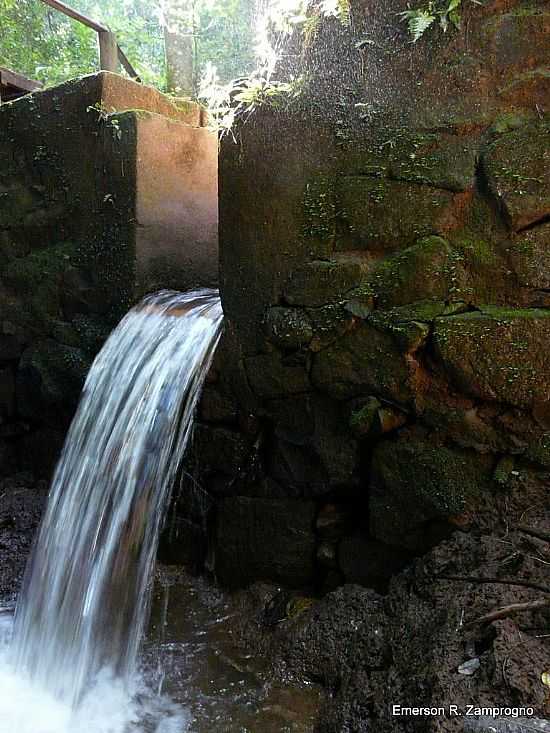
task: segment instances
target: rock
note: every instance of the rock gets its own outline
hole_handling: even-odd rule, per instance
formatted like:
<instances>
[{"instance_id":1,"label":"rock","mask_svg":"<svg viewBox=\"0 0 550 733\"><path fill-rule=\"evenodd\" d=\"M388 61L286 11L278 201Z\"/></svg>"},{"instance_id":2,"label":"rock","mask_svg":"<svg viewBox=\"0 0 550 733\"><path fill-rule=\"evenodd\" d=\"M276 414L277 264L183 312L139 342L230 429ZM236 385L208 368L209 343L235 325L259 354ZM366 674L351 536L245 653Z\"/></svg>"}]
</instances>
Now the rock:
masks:
<instances>
[{"instance_id":1,"label":"rock","mask_svg":"<svg viewBox=\"0 0 550 733\"><path fill-rule=\"evenodd\" d=\"M21 343L16 337L9 335L0 335L0 361L3 362L16 360L21 354L24 346Z\"/></svg>"},{"instance_id":2,"label":"rock","mask_svg":"<svg viewBox=\"0 0 550 733\"><path fill-rule=\"evenodd\" d=\"M217 423L233 423L237 420L238 406L234 397L217 384L206 384L201 395L199 406L199 414L202 421Z\"/></svg>"},{"instance_id":3,"label":"rock","mask_svg":"<svg viewBox=\"0 0 550 733\"><path fill-rule=\"evenodd\" d=\"M255 580L270 580L283 583L292 587L300 587L309 584L313 579L315 556L315 539L314 535L315 503L306 501L235 497L222 500L219 504L216 521L216 545L215 568L216 575L222 584L233 587L245 586Z\"/></svg>"},{"instance_id":4,"label":"rock","mask_svg":"<svg viewBox=\"0 0 550 733\"><path fill-rule=\"evenodd\" d=\"M349 309L344 307L339 303L324 306L317 308L309 308L307 312L310 319L313 335L309 345L309 349L314 352L318 352L335 342L339 338L349 330L353 325L352 315Z\"/></svg>"},{"instance_id":5,"label":"rock","mask_svg":"<svg viewBox=\"0 0 550 733\"><path fill-rule=\"evenodd\" d=\"M93 313L101 313L105 311L108 305L99 292L90 275L82 269L73 266L67 268L63 275L62 294L62 301L63 313L69 321L79 314L84 314L89 315Z\"/></svg>"},{"instance_id":6,"label":"rock","mask_svg":"<svg viewBox=\"0 0 550 733\"><path fill-rule=\"evenodd\" d=\"M497 200L502 204L512 229L518 231L543 220L550 215L550 167L548 163L548 148L550 136L550 123L546 120L538 120L501 136L490 144L483 157L483 165L489 188Z\"/></svg>"},{"instance_id":7,"label":"rock","mask_svg":"<svg viewBox=\"0 0 550 733\"><path fill-rule=\"evenodd\" d=\"M360 287L348 294L351 300L372 297L379 308L386 309L426 300L444 301L464 299L463 291L468 280L463 263L465 258L442 237L432 236L420 240L413 245L383 260L373 268Z\"/></svg>"},{"instance_id":8,"label":"rock","mask_svg":"<svg viewBox=\"0 0 550 733\"><path fill-rule=\"evenodd\" d=\"M17 456L15 447L11 442L0 439L0 477L8 476L15 472L17 465Z\"/></svg>"},{"instance_id":9,"label":"rock","mask_svg":"<svg viewBox=\"0 0 550 733\"><path fill-rule=\"evenodd\" d=\"M500 485L505 486L507 485L514 470L515 463L513 456L503 456L498 462L495 468L493 476L495 482Z\"/></svg>"},{"instance_id":10,"label":"rock","mask_svg":"<svg viewBox=\"0 0 550 733\"><path fill-rule=\"evenodd\" d=\"M407 420L406 414L399 410L388 405L381 407L378 411L378 417L381 433L384 434L394 431L406 424Z\"/></svg>"},{"instance_id":11,"label":"rock","mask_svg":"<svg viewBox=\"0 0 550 733\"><path fill-rule=\"evenodd\" d=\"M345 585L328 594L299 619L292 628L288 629L280 642L281 646L280 654L293 672L311 681L320 681L331 690L337 688L355 665L357 658L364 670L374 670L382 668L389 662L389 642L383 608L383 598L373 591L356 585Z\"/></svg>"},{"instance_id":12,"label":"rock","mask_svg":"<svg viewBox=\"0 0 550 733\"><path fill-rule=\"evenodd\" d=\"M196 423L193 432L193 449L198 464L205 473L219 472L231 477L237 476L243 469L250 455L251 449L247 440L239 431L225 427L208 425Z\"/></svg>"},{"instance_id":13,"label":"rock","mask_svg":"<svg viewBox=\"0 0 550 733\"><path fill-rule=\"evenodd\" d=\"M531 309L509 309L487 306L478 311L436 320L434 335L434 346L438 357L457 388L469 394L488 401L505 403L529 409L550 399L550 357L547 346L550 335L550 311Z\"/></svg>"},{"instance_id":14,"label":"rock","mask_svg":"<svg viewBox=\"0 0 550 733\"><path fill-rule=\"evenodd\" d=\"M268 310L266 318L266 330L268 338L271 342L282 349L290 350L294 350L308 345L311 340L313 333L312 325L309 318L303 310L295 308L272 307Z\"/></svg>"},{"instance_id":15,"label":"rock","mask_svg":"<svg viewBox=\"0 0 550 733\"><path fill-rule=\"evenodd\" d=\"M374 538L390 545L414 551L425 549L428 542L426 531L431 521L446 521L450 516L462 514L468 508L474 507L489 487L490 468L485 458L474 453L443 446L413 432L400 436L397 441L383 441L377 444L373 453L369 506L370 514L370 531Z\"/></svg>"},{"instance_id":16,"label":"rock","mask_svg":"<svg viewBox=\"0 0 550 733\"><path fill-rule=\"evenodd\" d=\"M291 497L312 497L321 496L330 490L330 483L328 474L315 451L306 444L299 445L282 439L276 439L271 442L270 449L266 458L266 467L269 477L283 488L281 493Z\"/></svg>"},{"instance_id":17,"label":"rock","mask_svg":"<svg viewBox=\"0 0 550 733\"><path fill-rule=\"evenodd\" d=\"M331 396L342 400L371 393L406 405L412 398L415 375L418 365L414 358L415 352L421 347L428 335L428 327L415 322L403 323L374 314L366 320L359 323L336 343L314 356L311 379L314 385Z\"/></svg>"},{"instance_id":18,"label":"rock","mask_svg":"<svg viewBox=\"0 0 550 733\"><path fill-rule=\"evenodd\" d=\"M516 238L513 244L507 251L510 263L517 277L519 284L524 287L537 290L550 290L550 224L543 224L531 230Z\"/></svg>"},{"instance_id":19,"label":"rock","mask_svg":"<svg viewBox=\"0 0 550 733\"><path fill-rule=\"evenodd\" d=\"M286 395L307 392L309 388L309 378L306 368L303 363L296 362L282 356L276 352L261 355L245 358L245 368L251 388L258 397L267 398L274 398Z\"/></svg>"},{"instance_id":20,"label":"rock","mask_svg":"<svg viewBox=\"0 0 550 733\"><path fill-rule=\"evenodd\" d=\"M40 421L48 419L56 423L63 422L71 416L76 406L89 366L89 359L81 350L60 344L51 339L36 342L22 354L16 378L18 411L23 417L34 418Z\"/></svg>"},{"instance_id":21,"label":"rock","mask_svg":"<svg viewBox=\"0 0 550 733\"><path fill-rule=\"evenodd\" d=\"M378 415L381 404L377 398L373 397L369 397L363 405L352 412L350 419L350 427L353 433L358 437L364 437L370 434L376 434L379 426Z\"/></svg>"},{"instance_id":22,"label":"rock","mask_svg":"<svg viewBox=\"0 0 550 733\"><path fill-rule=\"evenodd\" d=\"M389 176L397 180L414 182L455 192L465 191L474 187L475 181L476 164L479 145L477 139L432 134L426 135L424 139L420 136L412 140L399 158L391 162L389 168Z\"/></svg>"},{"instance_id":23,"label":"rock","mask_svg":"<svg viewBox=\"0 0 550 733\"><path fill-rule=\"evenodd\" d=\"M333 543L323 542L319 544L317 551L317 561L322 565L329 568L337 568L338 566L336 554L336 549Z\"/></svg>"},{"instance_id":24,"label":"rock","mask_svg":"<svg viewBox=\"0 0 550 733\"><path fill-rule=\"evenodd\" d=\"M61 454L65 438L65 432L45 427L26 434L22 437L18 445L19 464L22 469L30 471L38 478L51 479L54 469Z\"/></svg>"},{"instance_id":25,"label":"rock","mask_svg":"<svg viewBox=\"0 0 550 733\"><path fill-rule=\"evenodd\" d=\"M467 660L461 664L459 666L457 670L459 674L470 676L474 675L478 670L480 666L480 661L478 657Z\"/></svg>"},{"instance_id":26,"label":"rock","mask_svg":"<svg viewBox=\"0 0 550 733\"><path fill-rule=\"evenodd\" d=\"M388 545L366 536L362 532L357 532L341 540L338 550L338 558L339 566L344 575L346 582L371 587L376 586L388 580L401 569L411 559L409 552Z\"/></svg>"},{"instance_id":27,"label":"rock","mask_svg":"<svg viewBox=\"0 0 550 733\"><path fill-rule=\"evenodd\" d=\"M453 207L453 195L449 192L421 185L355 176L348 176L340 179L338 186L339 203L341 214L348 226L350 243L346 245L348 249L368 249L372 251L390 251L411 245L419 238L433 234L444 234L457 223L449 224Z\"/></svg>"},{"instance_id":28,"label":"rock","mask_svg":"<svg viewBox=\"0 0 550 733\"><path fill-rule=\"evenodd\" d=\"M353 523L353 519L350 507L340 504L329 503L323 505L319 511L316 521L316 532L323 540L335 540L339 539L350 530Z\"/></svg>"},{"instance_id":29,"label":"rock","mask_svg":"<svg viewBox=\"0 0 550 733\"><path fill-rule=\"evenodd\" d=\"M358 463L357 442L347 433L343 406L334 403L319 395L298 396L270 402L268 408L274 422L274 431L277 439L273 454L269 458L270 469L277 481L287 481L296 489L309 495L324 493L331 488L337 489L348 488L357 483Z\"/></svg>"},{"instance_id":30,"label":"rock","mask_svg":"<svg viewBox=\"0 0 550 733\"><path fill-rule=\"evenodd\" d=\"M307 263L292 272L283 290L283 296L288 303L295 306L318 307L333 302L341 300L344 294L360 283L364 271L361 260L346 260L341 261L321 260Z\"/></svg>"},{"instance_id":31,"label":"rock","mask_svg":"<svg viewBox=\"0 0 550 733\"><path fill-rule=\"evenodd\" d=\"M405 424L407 420L406 414L390 405L387 404L383 405L374 397L369 397L363 405L352 412L350 420L350 427L353 433L359 437L365 437L369 436L374 437L390 432L397 429Z\"/></svg>"},{"instance_id":32,"label":"rock","mask_svg":"<svg viewBox=\"0 0 550 733\"><path fill-rule=\"evenodd\" d=\"M528 446L525 454L527 458L545 467L550 468L550 432L545 432L535 441L534 441Z\"/></svg>"}]
</instances>

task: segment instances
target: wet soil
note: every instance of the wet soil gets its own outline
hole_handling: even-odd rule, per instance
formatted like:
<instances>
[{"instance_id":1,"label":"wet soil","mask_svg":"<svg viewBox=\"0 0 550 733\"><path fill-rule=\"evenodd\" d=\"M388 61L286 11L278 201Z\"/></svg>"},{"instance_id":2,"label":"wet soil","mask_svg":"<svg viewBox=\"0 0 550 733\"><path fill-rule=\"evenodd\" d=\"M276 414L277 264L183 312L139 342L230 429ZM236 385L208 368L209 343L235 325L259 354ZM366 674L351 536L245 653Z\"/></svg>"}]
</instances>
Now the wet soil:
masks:
<instances>
[{"instance_id":1,"label":"wet soil","mask_svg":"<svg viewBox=\"0 0 550 733\"><path fill-rule=\"evenodd\" d=\"M477 622L482 616L512 604L538 602L550 598L550 543L516 530L499 534L457 533L391 580L386 595L358 586L344 586L309 605L301 598L288 601L289 615L274 624L266 623L266 610L273 607L277 589L259 584L241 597L246 616L253 621L240 627L244 644L271 659L282 674L323 683L325 698L315 733L396 733L474 730L469 726L483 716L480 707L525 708L527 717L550 717L550 691L543 673L550 671L550 605L505 614L500 620ZM396 715L394 706L439 708L416 716ZM504 710L477 730L494 732L509 729L497 727L494 718L507 716ZM519 582L541 586L541 590L523 586ZM508 713L522 715L521 709Z\"/></svg>"},{"instance_id":2,"label":"wet soil","mask_svg":"<svg viewBox=\"0 0 550 733\"><path fill-rule=\"evenodd\" d=\"M21 584L26 562L47 496L47 482L33 480L32 475L20 474L11 478L0 480L0 605L13 603Z\"/></svg>"}]
</instances>

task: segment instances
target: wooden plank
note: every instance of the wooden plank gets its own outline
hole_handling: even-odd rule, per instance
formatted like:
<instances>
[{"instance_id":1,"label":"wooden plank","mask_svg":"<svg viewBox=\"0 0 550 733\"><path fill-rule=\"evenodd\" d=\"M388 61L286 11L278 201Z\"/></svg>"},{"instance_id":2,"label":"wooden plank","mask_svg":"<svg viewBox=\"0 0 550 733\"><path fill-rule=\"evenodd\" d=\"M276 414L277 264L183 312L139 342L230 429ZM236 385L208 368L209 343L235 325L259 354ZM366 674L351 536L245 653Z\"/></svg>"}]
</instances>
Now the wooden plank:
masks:
<instances>
[{"instance_id":1,"label":"wooden plank","mask_svg":"<svg viewBox=\"0 0 550 733\"><path fill-rule=\"evenodd\" d=\"M47 5L61 12L71 18L78 21L99 33L104 32L109 32L108 28L67 5L59 0L41 0Z\"/></svg>"},{"instance_id":2,"label":"wooden plank","mask_svg":"<svg viewBox=\"0 0 550 733\"><path fill-rule=\"evenodd\" d=\"M131 64L122 49L118 45L118 58L120 62L130 77L137 82L142 82L140 77Z\"/></svg>"},{"instance_id":3,"label":"wooden plank","mask_svg":"<svg viewBox=\"0 0 550 733\"><path fill-rule=\"evenodd\" d=\"M5 86L13 87L17 90L28 92L36 91L42 88L42 83L27 78L22 75L12 71L3 67L0 67L0 85Z\"/></svg>"}]
</instances>

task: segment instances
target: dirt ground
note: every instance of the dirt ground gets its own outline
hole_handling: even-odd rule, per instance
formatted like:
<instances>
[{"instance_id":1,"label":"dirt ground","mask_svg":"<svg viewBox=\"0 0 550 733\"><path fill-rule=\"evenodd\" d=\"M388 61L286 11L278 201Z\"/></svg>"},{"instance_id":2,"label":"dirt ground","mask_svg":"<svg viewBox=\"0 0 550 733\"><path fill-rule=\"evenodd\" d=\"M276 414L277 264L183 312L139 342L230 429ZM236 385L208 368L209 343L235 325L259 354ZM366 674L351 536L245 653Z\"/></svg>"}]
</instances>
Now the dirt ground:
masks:
<instances>
[{"instance_id":1,"label":"dirt ground","mask_svg":"<svg viewBox=\"0 0 550 733\"><path fill-rule=\"evenodd\" d=\"M240 597L244 608L242 634L245 643L271 658L279 673L322 683L327 693L317 729L318 733L396 733L476 730L490 732L550 730L550 721L533 728L533 719L550 717L550 691L543 673L550 672L550 557L550 539L542 540L520 530L492 534L459 532L391 580L386 595L358 586L346 585L318 600L309 600L259 584ZM501 619L482 621L482 616L511 605L534 603L533 609L504 611ZM395 706L437 708L415 715L396 715ZM515 716L527 718L520 725ZM488 707L503 711L479 710Z\"/></svg>"}]
</instances>

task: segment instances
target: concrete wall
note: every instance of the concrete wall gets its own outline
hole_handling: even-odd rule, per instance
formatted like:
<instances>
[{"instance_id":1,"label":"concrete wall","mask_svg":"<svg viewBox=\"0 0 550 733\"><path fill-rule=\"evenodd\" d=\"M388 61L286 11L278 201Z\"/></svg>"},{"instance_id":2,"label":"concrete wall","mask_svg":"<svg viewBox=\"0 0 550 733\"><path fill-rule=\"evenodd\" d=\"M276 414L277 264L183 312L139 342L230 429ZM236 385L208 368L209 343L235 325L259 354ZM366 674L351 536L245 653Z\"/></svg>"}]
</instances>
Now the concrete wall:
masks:
<instances>
[{"instance_id":1,"label":"concrete wall","mask_svg":"<svg viewBox=\"0 0 550 733\"><path fill-rule=\"evenodd\" d=\"M215 285L217 275L217 138L204 127L204 112L194 102L174 102L157 91L105 71L49 89L0 106L0 473L9 473L25 467L46 475L56 458L89 365L112 327L142 293L169 286L181 290L201 284Z\"/></svg>"},{"instance_id":2,"label":"concrete wall","mask_svg":"<svg viewBox=\"0 0 550 733\"><path fill-rule=\"evenodd\" d=\"M218 203L217 172L217 137L205 128L191 127L156 114L140 114L137 120L137 190L136 215L138 226L136 236L137 279L142 290L168 286L181 287L182 281L188 287L196 285L216 285L218 275Z\"/></svg>"}]
</instances>

